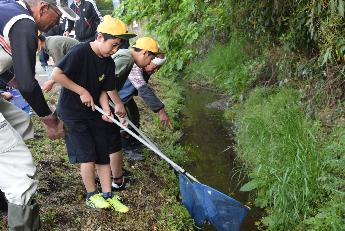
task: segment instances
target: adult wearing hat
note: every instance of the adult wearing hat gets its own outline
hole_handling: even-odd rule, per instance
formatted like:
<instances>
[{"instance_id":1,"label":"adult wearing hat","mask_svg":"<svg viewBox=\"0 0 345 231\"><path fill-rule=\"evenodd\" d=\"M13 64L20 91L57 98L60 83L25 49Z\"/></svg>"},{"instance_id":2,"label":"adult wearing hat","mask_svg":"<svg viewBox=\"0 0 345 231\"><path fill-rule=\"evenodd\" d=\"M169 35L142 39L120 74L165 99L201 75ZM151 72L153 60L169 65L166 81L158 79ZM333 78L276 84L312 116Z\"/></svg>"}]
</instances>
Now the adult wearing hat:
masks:
<instances>
[{"instance_id":1,"label":"adult wearing hat","mask_svg":"<svg viewBox=\"0 0 345 231\"><path fill-rule=\"evenodd\" d=\"M72 20L77 18L74 12L63 2L59 0L32 0L18 1L9 0L0 2L0 47L1 59L7 59L6 65L1 65L0 73L7 71L13 62L16 80L19 89L23 96L41 119L46 126L49 138L57 138L63 136L63 128L62 123L50 109L47 104L44 98L40 87L35 78L35 68L37 44L37 29L43 31L47 31L57 23L62 15L64 15ZM32 198L36 191L38 182L35 178L35 168L32 156L23 139L31 129L30 122L27 115L10 103L1 98L0 100L0 188L5 194L8 204L8 222L9 230L14 231L24 231L39 230L39 212L38 205Z\"/></svg>"}]
</instances>

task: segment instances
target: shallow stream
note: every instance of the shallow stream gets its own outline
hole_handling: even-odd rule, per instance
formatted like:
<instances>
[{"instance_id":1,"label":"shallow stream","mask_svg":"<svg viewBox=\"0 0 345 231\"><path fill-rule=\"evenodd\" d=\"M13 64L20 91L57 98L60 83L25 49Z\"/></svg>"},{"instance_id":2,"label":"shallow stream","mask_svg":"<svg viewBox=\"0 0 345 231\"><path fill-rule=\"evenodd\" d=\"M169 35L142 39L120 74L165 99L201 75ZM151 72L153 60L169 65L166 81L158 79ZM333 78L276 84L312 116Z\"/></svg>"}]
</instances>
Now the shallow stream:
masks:
<instances>
[{"instance_id":1,"label":"shallow stream","mask_svg":"<svg viewBox=\"0 0 345 231\"><path fill-rule=\"evenodd\" d=\"M183 144L189 148L189 154L194 161L189 165L184 168L199 180L199 181L224 193L231 196L244 204L248 204L249 200L249 194L238 190L245 182L238 177L238 173L241 166L239 161L236 161L236 155L234 151L234 140L232 134L232 125L222 123L222 117L227 100L223 97L210 90L201 88L195 88L185 85L186 98L184 114L183 130L185 134ZM241 227L241 231L251 231L258 230L254 223L260 219L262 215L262 210L251 205L251 209ZM208 231L214 230L211 225L206 225L201 230Z\"/></svg>"}]
</instances>

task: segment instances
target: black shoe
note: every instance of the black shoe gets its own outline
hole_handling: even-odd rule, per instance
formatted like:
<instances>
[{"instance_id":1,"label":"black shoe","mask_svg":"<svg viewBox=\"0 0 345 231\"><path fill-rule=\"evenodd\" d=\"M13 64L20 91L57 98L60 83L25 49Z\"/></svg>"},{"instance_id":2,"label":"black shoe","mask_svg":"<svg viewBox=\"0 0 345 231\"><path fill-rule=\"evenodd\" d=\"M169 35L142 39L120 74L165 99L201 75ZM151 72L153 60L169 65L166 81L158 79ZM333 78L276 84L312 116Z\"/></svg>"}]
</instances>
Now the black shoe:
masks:
<instances>
[{"instance_id":1,"label":"black shoe","mask_svg":"<svg viewBox=\"0 0 345 231\"><path fill-rule=\"evenodd\" d=\"M132 137L131 148L133 149L141 151L145 146L139 141L137 139L133 138Z\"/></svg>"},{"instance_id":2,"label":"black shoe","mask_svg":"<svg viewBox=\"0 0 345 231\"><path fill-rule=\"evenodd\" d=\"M113 178L112 185L112 191L120 191L125 189L129 187L130 185L130 179L126 177L122 176L121 177L115 178ZM119 179L122 178L122 183L117 183L113 181Z\"/></svg>"}]
</instances>

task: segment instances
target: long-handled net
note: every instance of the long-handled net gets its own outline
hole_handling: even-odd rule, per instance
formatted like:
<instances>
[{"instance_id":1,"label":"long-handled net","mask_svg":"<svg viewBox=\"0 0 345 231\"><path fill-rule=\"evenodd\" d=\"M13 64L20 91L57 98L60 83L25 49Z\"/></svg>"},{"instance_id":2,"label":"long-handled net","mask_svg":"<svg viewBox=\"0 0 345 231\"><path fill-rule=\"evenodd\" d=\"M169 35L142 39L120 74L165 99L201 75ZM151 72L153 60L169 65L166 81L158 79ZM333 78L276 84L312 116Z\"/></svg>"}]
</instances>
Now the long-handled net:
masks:
<instances>
[{"instance_id":1,"label":"long-handled net","mask_svg":"<svg viewBox=\"0 0 345 231\"><path fill-rule=\"evenodd\" d=\"M180 194L181 192L182 202L189 212L194 221L196 226L201 226L208 220L218 231L234 231L239 230L242 222L246 216L249 210L249 208L232 198L208 186L201 183L194 177L170 159L159 150L156 145L149 140L131 121L127 119L128 124L141 136L139 136L118 121L112 117L108 116L109 119L143 144L172 166L179 174ZM95 105L95 109L105 116L107 116L103 110ZM109 104L114 107L112 103Z\"/></svg>"}]
</instances>

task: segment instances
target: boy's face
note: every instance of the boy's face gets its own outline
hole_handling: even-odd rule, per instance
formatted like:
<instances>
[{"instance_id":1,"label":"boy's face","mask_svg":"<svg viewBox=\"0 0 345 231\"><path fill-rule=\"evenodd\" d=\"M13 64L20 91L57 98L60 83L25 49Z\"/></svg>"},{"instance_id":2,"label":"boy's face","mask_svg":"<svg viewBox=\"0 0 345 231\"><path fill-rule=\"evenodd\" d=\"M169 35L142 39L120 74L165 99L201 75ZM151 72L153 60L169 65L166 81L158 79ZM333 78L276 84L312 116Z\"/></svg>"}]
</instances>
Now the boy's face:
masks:
<instances>
[{"instance_id":1,"label":"boy's face","mask_svg":"<svg viewBox=\"0 0 345 231\"><path fill-rule=\"evenodd\" d=\"M136 61L136 64L141 68L143 68L150 64L151 62L155 57L155 55L154 54L150 52L145 50L142 50L139 52L138 53Z\"/></svg>"},{"instance_id":2,"label":"boy's face","mask_svg":"<svg viewBox=\"0 0 345 231\"><path fill-rule=\"evenodd\" d=\"M121 39L119 38L113 38L105 40L103 36L98 36L97 39L99 43L98 44L99 51L101 56L104 57L109 57L115 53L116 53L119 48L119 47L121 44Z\"/></svg>"}]
</instances>

